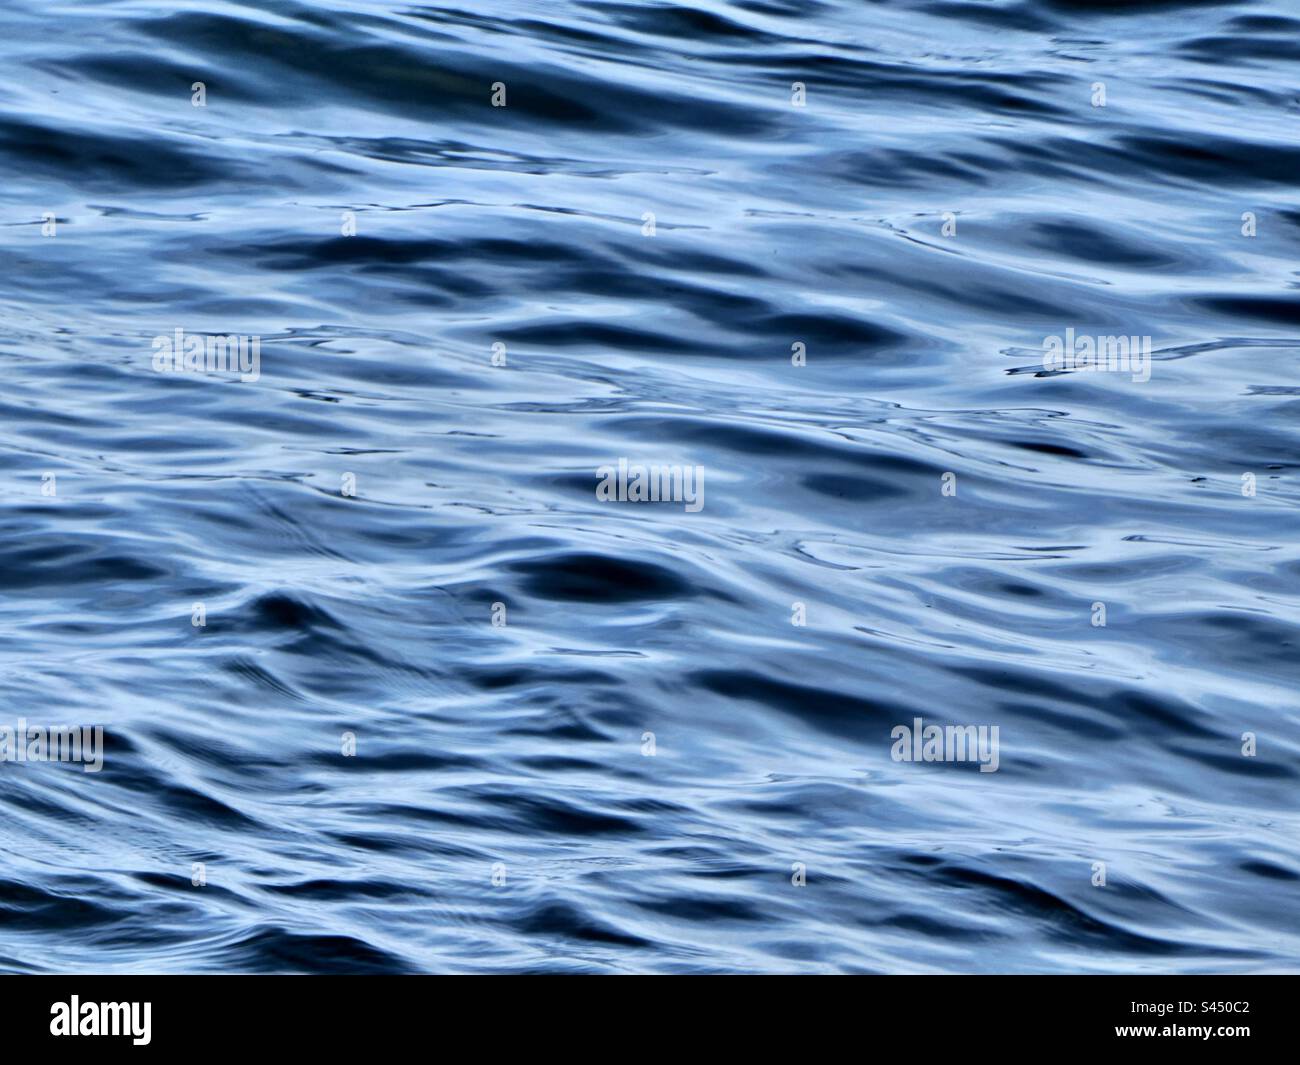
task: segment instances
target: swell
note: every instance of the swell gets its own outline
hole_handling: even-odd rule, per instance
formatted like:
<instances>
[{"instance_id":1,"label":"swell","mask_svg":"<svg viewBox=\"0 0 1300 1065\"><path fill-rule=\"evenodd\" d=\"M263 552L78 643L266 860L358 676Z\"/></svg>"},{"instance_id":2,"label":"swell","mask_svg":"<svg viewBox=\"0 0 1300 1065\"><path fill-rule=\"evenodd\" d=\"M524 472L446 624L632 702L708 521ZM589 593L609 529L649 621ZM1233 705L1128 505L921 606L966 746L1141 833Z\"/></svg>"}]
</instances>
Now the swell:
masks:
<instances>
[{"instance_id":1,"label":"swell","mask_svg":"<svg viewBox=\"0 0 1300 1065\"><path fill-rule=\"evenodd\" d=\"M718 6L587 3L470 8L297 2L208 12L10 5L0 16L8 81L0 96L0 256L0 475L0 682L8 720L104 728L103 766L0 764L0 967L7 971L458 972L1264 971L1295 968L1296 815L1297 455L1295 17L1272 3L743 3ZM259 378L154 371L152 343L175 332L260 338ZM1000 766L897 761L893 732L916 722L1000 729ZM1149 376L1045 368L1044 340L1067 334L1150 339ZM601 500L596 485L619 462L702 470L702 504Z\"/></svg>"}]
</instances>

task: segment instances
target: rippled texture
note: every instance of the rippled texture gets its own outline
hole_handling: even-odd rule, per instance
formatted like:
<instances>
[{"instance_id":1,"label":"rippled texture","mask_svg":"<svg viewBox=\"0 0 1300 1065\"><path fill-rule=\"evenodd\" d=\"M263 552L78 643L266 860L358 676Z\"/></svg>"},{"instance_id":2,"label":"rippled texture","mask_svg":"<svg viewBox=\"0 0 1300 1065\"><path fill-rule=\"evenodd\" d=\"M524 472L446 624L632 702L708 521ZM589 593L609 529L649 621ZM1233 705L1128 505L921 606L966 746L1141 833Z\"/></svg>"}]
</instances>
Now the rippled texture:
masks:
<instances>
[{"instance_id":1,"label":"rippled texture","mask_svg":"<svg viewBox=\"0 0 1300 1065\"><path fill-rule=\"evenodd\" d=\"M0 764L0 968L9 971L459 972L1266 971L1300 968L1297 766L1300 245L1300 14L1289 4L1014 2L500 2L452 7L357 0L231 4L14 0L0 8L0 369L0 633L4 720L106 727L104 771L49 764ZM176 330L262 337L261 380L153 372L151 341ZM891 728L914 720L1000 726L1000 769L893 761ZM706 506L598 501L596 468L619 461L702 465ZM1152 336L1151 376L1043 370L1043 338L1066 332Z\"/></svg>"}]
</instances>

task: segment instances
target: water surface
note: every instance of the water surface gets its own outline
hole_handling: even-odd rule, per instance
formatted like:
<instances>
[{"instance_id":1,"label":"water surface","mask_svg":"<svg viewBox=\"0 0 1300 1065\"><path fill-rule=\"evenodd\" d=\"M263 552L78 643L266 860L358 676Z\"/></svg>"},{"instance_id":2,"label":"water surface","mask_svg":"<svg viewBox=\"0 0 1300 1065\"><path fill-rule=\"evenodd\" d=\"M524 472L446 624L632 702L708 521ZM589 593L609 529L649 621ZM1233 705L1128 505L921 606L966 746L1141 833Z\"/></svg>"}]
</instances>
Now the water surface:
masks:
<instances>
[{"instance_id":1,"label":"water surface","mask_svg":"<svg viewBox=\"0 0 1300 1065\"><path fill-rule=\"evenodd\" d=\"M1300 248L1300 15L1290 3L798 2L189 3L10 0L0 12L0 592L2 720L105 727L104 767L0 763L0 970L26 972L1258 972L1300 968L1298 831ZM894 761L892 728L923 722L999 727L999 768ZM154 372L154 339L175 332L260 338L259 376ZM704 505L599 501L596 469L619 462L704 467ZM1150 336L1150 374L1044 371L1046 336Z\"/></svg>"}]
</instances>

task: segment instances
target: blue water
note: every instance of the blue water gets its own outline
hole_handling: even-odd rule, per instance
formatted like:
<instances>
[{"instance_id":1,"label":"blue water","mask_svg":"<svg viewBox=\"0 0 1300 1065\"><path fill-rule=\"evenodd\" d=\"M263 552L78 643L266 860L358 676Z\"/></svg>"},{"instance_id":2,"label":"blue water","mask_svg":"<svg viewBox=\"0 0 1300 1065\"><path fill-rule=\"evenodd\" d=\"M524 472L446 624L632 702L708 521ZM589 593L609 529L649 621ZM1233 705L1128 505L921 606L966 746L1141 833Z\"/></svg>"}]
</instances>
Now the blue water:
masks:
<instances>
[{"instance_id":1,"label":"blue water","mask_svg":"<svg viewBox=\"0 0 1300 1065\"><path fill-rule=\"evenodd\" d=\"M11 0L0 9L0 723L104 727L103 765L0 763L0 970L30 972L1257 972L1300 969L1300 523L1300 9L1293 3L715 0L428 5L360 0L181 3ZM598 499L598 469L620 461L703 468L703 506ZM895 760L893 728L925 723L998 727L998 766ZM155 337L257 337L259 372L157 372ZM1149 374L1045 366L1045 337L1151 337Z\"/></svg>"}]
</instances>

